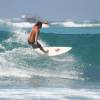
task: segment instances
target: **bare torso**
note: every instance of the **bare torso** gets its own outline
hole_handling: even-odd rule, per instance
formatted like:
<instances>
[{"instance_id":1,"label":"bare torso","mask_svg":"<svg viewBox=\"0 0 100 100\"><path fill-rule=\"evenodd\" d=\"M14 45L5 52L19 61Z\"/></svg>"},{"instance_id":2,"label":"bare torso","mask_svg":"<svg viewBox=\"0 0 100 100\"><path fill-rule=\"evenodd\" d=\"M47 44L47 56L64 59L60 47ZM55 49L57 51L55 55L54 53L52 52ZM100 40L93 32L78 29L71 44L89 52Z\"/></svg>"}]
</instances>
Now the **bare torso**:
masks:
<instances>
[{"instance_id":1,"label":"bare torso","mask_svg":"<svg viewBox=\"0 0 100 100\"><path fill-rule=\"evenodd\" d=\"M38 37L38 33L39 31L37 27L35 25L32 29L32 30L29 35L28 40L29 41L31 42L35 42L36 39ZM36 37L36 36L37 36L37 37Z\"/></svg>"}]
</instances>

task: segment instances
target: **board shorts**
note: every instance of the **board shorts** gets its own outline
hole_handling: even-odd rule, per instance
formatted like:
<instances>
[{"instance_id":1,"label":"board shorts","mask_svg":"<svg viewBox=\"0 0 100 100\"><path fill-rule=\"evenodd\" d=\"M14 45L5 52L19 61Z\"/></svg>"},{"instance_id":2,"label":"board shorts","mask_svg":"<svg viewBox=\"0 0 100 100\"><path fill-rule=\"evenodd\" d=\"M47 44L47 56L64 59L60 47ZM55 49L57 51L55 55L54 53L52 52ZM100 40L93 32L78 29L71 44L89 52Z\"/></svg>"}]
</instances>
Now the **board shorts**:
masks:
<instances>
[{"instance_id":1,"label":"board shorts","mask_svg":"<svg viewBox=\"0 0 100 100\"><path fill-rule=\"evenodd\" d=\"M34 43L36 42L30 42L28 39L28 44L32 46L33 49L39 48L43 48L42 47L38 41L37 40L37 44Z\"/></svg>"}]
</instances>

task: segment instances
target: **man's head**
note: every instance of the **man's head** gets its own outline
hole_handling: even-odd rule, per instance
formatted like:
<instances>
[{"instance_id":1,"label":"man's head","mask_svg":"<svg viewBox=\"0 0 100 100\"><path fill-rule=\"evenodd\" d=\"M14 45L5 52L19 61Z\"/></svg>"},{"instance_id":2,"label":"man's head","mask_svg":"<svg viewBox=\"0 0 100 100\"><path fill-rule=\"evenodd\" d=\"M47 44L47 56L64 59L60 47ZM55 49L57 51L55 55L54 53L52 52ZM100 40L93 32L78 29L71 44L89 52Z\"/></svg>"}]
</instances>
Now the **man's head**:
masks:
<instances>
[{"instance_id":1,"label":"man's head","mask_svg":"<svg viewBox=\"0 0 100 100\"><path fill-rule=\"evenodd\" d=\"M42 22L38 21L36 24L36 27L37 25L40 29L42 26Z\"/></svg>"}]
</instances>

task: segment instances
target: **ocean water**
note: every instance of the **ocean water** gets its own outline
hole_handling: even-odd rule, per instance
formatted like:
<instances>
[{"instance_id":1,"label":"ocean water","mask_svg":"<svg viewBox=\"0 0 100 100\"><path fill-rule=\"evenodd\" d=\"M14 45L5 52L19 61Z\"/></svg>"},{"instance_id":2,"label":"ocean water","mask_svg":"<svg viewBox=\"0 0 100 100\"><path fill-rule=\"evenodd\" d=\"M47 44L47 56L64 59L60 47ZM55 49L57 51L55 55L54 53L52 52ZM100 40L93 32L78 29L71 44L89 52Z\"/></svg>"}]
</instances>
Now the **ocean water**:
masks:
<instances>
[{"instance_id":1,"label":"ocean water","mask_svg":"<svg viewBox=\"0 0 100 100\"><path fill-rule=\"evenodd\" d=\"M0 20L0 100L100 100L100 22L90 22L92 21L84 22L76 22L72 21L68 22L51 22L49 26L44 25L42 30L41 31L39 40L43 46L58 46L73 47L71 48L73 49L66 53L59 56L51 57L46 56L37 54L28 44L27 42L28 32L31 31L32 23L23 22L21 23L8 21L4 20Z\"/></svg>"}]
</instances>

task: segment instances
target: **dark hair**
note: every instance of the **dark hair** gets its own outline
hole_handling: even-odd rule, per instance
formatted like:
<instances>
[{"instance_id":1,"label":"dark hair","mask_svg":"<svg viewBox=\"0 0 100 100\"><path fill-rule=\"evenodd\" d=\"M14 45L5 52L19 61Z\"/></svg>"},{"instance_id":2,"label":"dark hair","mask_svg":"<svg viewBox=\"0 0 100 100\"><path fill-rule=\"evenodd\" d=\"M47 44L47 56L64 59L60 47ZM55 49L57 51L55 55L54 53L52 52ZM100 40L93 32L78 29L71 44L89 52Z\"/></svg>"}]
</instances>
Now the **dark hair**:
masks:
<instances>
[{"instance_id":1,"label":"dark hair","mask_svg":"<svg viewBox=\"0 0 100 100\"><path fill-rule=\"evenodd\" d=\"M40 29L42 26L42 22L39 21L34 25L39 26Z\"/></svg>"}]
</instances>

